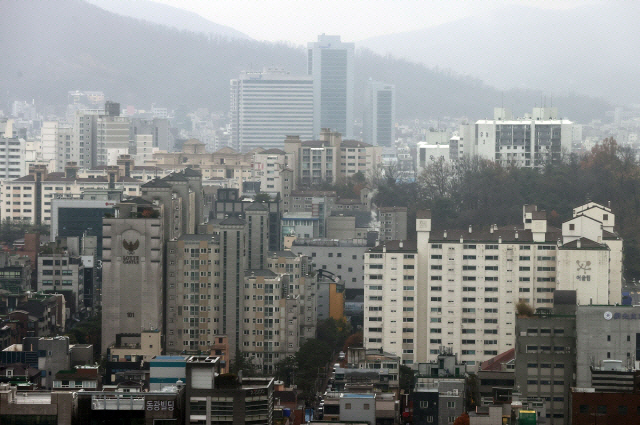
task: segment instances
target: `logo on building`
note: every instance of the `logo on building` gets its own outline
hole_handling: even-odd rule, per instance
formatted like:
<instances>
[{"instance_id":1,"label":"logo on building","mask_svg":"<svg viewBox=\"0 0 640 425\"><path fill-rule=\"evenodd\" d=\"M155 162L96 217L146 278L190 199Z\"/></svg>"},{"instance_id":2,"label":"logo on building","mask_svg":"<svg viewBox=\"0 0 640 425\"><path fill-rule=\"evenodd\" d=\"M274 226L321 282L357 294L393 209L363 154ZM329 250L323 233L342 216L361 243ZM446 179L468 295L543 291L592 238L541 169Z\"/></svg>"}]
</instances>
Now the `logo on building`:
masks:
<instances>
[{"instance_id":1,"label":"logo on building","mask_svg":"<svg viewBox=\"0 0 640 425\"><path fill-rule=\"evenodd\" d=\"M604 319L606 320L610 320L614 317L613 316L612 312L608 311L607 311L605 312L604 313Z\"/></svg>"},{"instance_id":2,"label":"logo on building","mask_svg":"<svg viewBox=\"0 0 640 425\"><path fill-rule=\"evenodd\" d=\"M138 248L139 248L140 244L139 239L133 242L123 239L122 244L126 251L127 250L129 255L123 255L122 260L123 264L139 264L139 256L133 255Z\"/></svg>"},{"instance_id":3,"label":"logo on building","mask_svg":"<svg viewBox=\"0 0 640 425\"><path fill-rule=\"evenodd\" d=\"M138 239L134 242L127 241L124 238L122 243L124 248L128 251L130 255L134 253L138 248L140 244Z\"/></svg>"}]
</instances>

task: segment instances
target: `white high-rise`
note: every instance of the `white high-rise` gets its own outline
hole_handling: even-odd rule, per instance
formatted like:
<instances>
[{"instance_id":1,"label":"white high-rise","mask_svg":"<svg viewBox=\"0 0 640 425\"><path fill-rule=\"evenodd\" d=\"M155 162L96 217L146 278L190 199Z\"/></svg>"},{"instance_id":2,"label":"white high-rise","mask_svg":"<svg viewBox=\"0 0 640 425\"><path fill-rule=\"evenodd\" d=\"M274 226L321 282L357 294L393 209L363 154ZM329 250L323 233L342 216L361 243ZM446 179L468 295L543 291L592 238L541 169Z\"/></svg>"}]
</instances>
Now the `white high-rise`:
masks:
<instances>
[{"instance_id":1,"label":"white high-rise","mask_svg":"<svg viewBox=\"0 0 640 425\"><path fill-rule=\"evenodd\" d=\"M242 72L238 79L231 80L231 126L233 147L245 152L255 148L283 148L285 137L289 135L299 136L303 139L309 139L313 137L313 120L314 116L313 89L313 78L309 76L299 76L293 75L281 69L266 69L261 72Z\"/></svg>"},{"instance_id":2,"label":"white high-rise","mask_svg":"<svg viewBox=\"0 0 640 425\"><path fill-rule=\"evenodd\" d=\"M364 112L363 126L364 132L364 141L375 146L393 146L395 139L395 86L377 81L369 80L365 91Z\"/></svg>"},{"instance_id":3,"label":"white high-rise","mask_svg":"<svg viewBox=\"0 0 640 425\"><path fill-rule=\"evenodd\" d=\"M318 138L322 128L327 128L341 133L344 139L353 139L354 109L354 43L345 43L340 41L340 36L323 35L318 35L318 41L308 43L308 74L313 76L314 94L314 137Z\"/></svg>"},{"instance_id":4,"label":"white high-rise","mask_svg":"<svg viewBox=\"0 0 640 425\"><path fill-rule=\"evenodd\" d=\"M545 212L532 205L523 207L523 224L515 227L480 229L473 226L463 230L432 230L430 211L419 211L416 219L417 241L388 241L365 252L365 284L364 343L367 348L377 348L401 356L404 365L436 360L442 346L450 349L468 364L475 365L515 346L515 320L517 303L522 300L536 310L545 311L553 308L553 293L557 290L576 290L578 304L615 304L621 302L622 262L622 239L614 232L615 216L609 208L590 203L574 209L572 219L565 222L560 229L548 226Z\"/></svg>"}]
</instances>

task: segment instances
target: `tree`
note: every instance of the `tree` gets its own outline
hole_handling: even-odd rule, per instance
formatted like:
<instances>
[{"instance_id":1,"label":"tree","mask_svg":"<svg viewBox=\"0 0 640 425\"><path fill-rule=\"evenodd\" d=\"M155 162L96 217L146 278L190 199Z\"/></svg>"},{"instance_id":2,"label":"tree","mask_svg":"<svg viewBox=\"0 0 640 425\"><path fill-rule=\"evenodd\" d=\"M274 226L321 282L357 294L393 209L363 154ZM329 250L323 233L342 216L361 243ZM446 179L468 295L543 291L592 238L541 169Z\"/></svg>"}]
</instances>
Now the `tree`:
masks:
<instances>
[{"instance_id":1,"label":"tree","mask_svg":"<svg viewBox=\"0 0 640 425\"><path fill-rule=\"evenodd\" d=\"M236 350L235 356L230 368L230 372L236 375L239 375L239 372L242 371L243 376L253 376L257 375L258 371L256 365L252 363L251 359L245 357L243 352Z\"/></svg>"},{"instance_id":2,"label":"tree","mask_svg":"<svg viewBox=\"0 0 640 425\"><path fill-rule=\"evenodd\" d=\"M399 388L406 393L411 393L413 390L414 370L409 367L405 365L401 365L399 371Z\"/></svg>"},{"instance_id":3,"label":"tree","mask_svg":"<svg viewBox=\"0 0 640 425\"><path fill-rule=\"evenodd\" d=\"M331 318L317 322L317 339L325 344L333 351L338 351L342 349L347 338L351 333L351 328L344 318L340 320L336 320Z\"/></svg>"},{"instance_id":4,"label":"tree","mask_svg":"<svg viewBox=\"0 0 640 425\"><path fill-rule=\"evenodd\" d=\"M470 424L470 420L469 415L465 412L464 412L454 421L454 425L468 425Z\"/></svg>"},{"instance_id":5,"label":"tree","mask_svg":"<svg viewBox=\"0 0 640 425\"><path fill-rule=\"evenodd\" d=\"M530 317L534 315L534 310L526 301L522 300L516 304L516 311L518 316L523 317Z\"/></svg>"},{"instance_id":6,"label":"tree","mask_svg":"<svg viewBox=\"0 0 640 425\"><path fill-rule=\"evenodd\" d=\"M342 349L342 351L347 352L348 348L351 347L363 347L363 335L361 331L359 331L351 335L346 339Z\"/></svg>"}]
</instances>

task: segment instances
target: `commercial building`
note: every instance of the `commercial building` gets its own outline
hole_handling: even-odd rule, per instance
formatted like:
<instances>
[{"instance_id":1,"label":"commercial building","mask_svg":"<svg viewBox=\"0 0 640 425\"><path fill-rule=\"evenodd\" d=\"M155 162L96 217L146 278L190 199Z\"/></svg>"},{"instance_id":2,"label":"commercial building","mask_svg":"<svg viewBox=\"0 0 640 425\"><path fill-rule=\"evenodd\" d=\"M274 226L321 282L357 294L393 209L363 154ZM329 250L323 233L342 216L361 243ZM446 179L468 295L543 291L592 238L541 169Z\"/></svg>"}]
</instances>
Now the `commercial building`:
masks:
<instances>
[{"instance_id":1,"label":"commercial building","mask_svg":"<svg viewBox=\"0 0 640 425\"><path fill-rule=\"evenodd\" d=\"M318 35L318 41L308 43L308 74L313 77L314 121L314 137L319 137L321 129L327 128L342 134L347 138L354 137L353 131L354 117L354 81L355 77L354 64L354 43L345 43L340 40L340 36Z\"/></svg>"},{"instance_id":2,"label":"commercial building","mask_svg":"<svg viewBox=\"0 0 640 425\"><path fill-rule=\"evenodd\" d=\"M231 102L230 106L232 143L235 148L243 152L249 151L255 148L282 148L286 135L297 135L308 140L313 137L314 113L314 80L312 76L302 76L292 75L284 70L266 68L262 72L242 71L238 79L231 80Z\"/></svg>"},{"instance_id":3,"label":"commercial building","mask_svg":"<svg viewBox=\"0 0 640 425\"><path fill-rule=\"evenodd\" d=\"M368 143L375 146L384 146L388 147L393 146L395 139L395 86L384 82L374 81L370 79L367 83L365 90L363 128L364 132L363 139Z\"/></svg>"},{"instance_id":4,"label":"commercial building","mask_svg":"<svg viewBox=\"0 0 640 425\"><path fill-rule=\"evenodd\" d=\"M194 423L215 424L222 423L268 425L273 424L273 400L274 382L273 378L244 378L240 375L218 375L220 371L220 366L218 357L192 356L186 360L186 423Z\"/></svg>"},{"instance_id":5,"label":"commercial building","mask_svg":"<svg viewBox=\"0 0 640 425\"><path fill-rule=\"evenodd\" d=\"M621 369L628 370L637 369L637 363L640 358L640 332L637 325L640 320L640 306L604 305L586 305L578 306L576 316L577 342L577 371L576 386L580 388L593 387L596 383L593 378L604 366L604 362L619 361ZM621 383L620 378L612 380L617 384ZM607 393L612 389L600 388Z\"/></svg>"},{"instance_id":6,"label":"commercial building","mask_svg":"<svg viewBox=\"0 0 640 425\"><path fill-rule=\"evenodd\" d=\"M417 213L417 241L389 241L368 250L365 256L365 314L364 340L368 347L382 349L402 356L404 364L434 360L442 345L460 354L460 358L468 364L477 365L500 353L515 347L515 305L522 300L536 309L550 309L553 305L553 292L557 290L576 290L578 304L611 304L621 302L621 286L622 242L611 226L615 218L610 209L593 203L574 209L574 217L563 224L562 230L549 226L544 212L533 206L523 207L523 225L500 228L494 225L487 230L445 230L431 231L431 216L429 211ZM417 282L418 273L426 280L422 285Z\"/></svg>"},{"instance_id":7,"label":"commercial building","mask_svg":"<svg viewBox=\"0 0 640 425\"><path fill-rule=\"evenodd\" d=\"M575 291L555 291L554 296L554 308L550 312L528 317L520 316L516 318L516 342L515 363L516 385L520 390L522 398L530 401L535 400L545 404L546 419L548 424L561 425L569 423L570 404L567 398L571 387L575 385L574 375L576 370L576 340Z\"/></svg>"}]
</instances>

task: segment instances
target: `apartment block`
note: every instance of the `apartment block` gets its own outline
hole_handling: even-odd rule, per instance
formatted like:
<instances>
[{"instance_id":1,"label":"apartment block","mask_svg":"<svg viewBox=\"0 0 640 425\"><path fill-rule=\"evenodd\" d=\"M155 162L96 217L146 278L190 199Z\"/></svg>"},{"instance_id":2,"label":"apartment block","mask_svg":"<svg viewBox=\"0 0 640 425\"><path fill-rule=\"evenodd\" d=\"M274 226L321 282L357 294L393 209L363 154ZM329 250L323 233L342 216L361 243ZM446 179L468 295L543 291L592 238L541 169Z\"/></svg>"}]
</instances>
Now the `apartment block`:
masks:
<instances>
[{"instance_id":1,"label":"apartment block","mask_svg":"<svg viewBox=\"0 0 640 425\"><path fill-rule=\"evenodd\" d=\"M604 216L609 224L615 223L611 209L594 204L576 208L572 219L565 223L562 230L548 226L545 213L534 206L524 206L521 225L499 228L495 225L483 230L469 226L468 230L431 230L431 216L428 210L417 214L417 241L388 241L365 252L365 294L364 337L367 347L380 348L401 356L404 364L434 360L442 346L459 353L462 361L476 366L496 355L515 347L515 319L516 303L525 301L535 310L545 311L553 307L553 293L557 290L576 290L579 305L620 303L621 297L621 238L603 224ZM581 227L577 223L599 221L600 232L587 226Z\"/></svg>"},{"instance_id":2,"label":"apartment block","mask_svg":"<svg viewBox=\"0 0 640 425\"><path fill-rule=\"evenodd\" d=\"M540 167L550 162L560 161L564 155L571 151L571 144L573 137L573 123L569 120L558 118L558 109L551 107L535 107L532 113L519 118L514 118L510 110L503 108L494 108L494 120L478 120L475 124L475 134L472 154L496 161L506 165L514 165L528 167Z\"/></svg>"}]
</instances>

